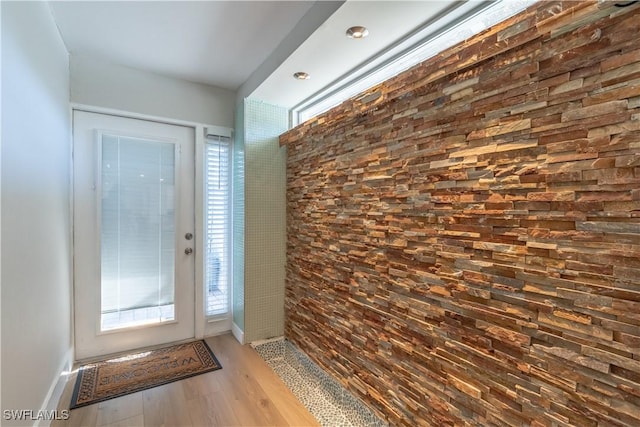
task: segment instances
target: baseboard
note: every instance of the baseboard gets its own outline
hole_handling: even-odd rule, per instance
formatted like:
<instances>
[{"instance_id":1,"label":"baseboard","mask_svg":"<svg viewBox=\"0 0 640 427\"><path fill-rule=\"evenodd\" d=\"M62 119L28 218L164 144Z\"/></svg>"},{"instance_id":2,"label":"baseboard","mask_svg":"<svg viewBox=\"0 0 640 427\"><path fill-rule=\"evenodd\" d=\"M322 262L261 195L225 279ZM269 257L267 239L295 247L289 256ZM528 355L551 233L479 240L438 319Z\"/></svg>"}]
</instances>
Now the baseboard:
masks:
<instances>
[{"instance_id":1,"label":"baseboard","mask_svg":"<svg viewBox=\"0 0 640 427\"><path fill-rule=\"evenodd\" d=\"M72 369L74 349L72 347L68 349L65 355L58 371L59 373L57 377L52 383L45 399L40 413L47 413L51 414L54 411L58 410L58 406ZM47 427L51 425L51 420L42 419L38 419L34 426L39 427Z\"/></svg>"},{"instance_id":2,"label":"baseboard","mask_svg":"<svg viewBox=\"0 0 640 427\"><path fill-rule=\"evenodd\" d=\"M207 319L204 329L204 337L214 336L229 332L232 328L232 321L231 316L226 316L224 317Z\"/></svg>"},{"instance_id":3,"label":"baseboard","mask_svg":"<svg viewBox=\"0 0 640 427\"><path fill-rule=\"evenodd\" d=\"M232 330L231 330L233 335L240 344L244 344L244 332L237 326L235 322L232 322Z\"/></svg>"}]
</instances>

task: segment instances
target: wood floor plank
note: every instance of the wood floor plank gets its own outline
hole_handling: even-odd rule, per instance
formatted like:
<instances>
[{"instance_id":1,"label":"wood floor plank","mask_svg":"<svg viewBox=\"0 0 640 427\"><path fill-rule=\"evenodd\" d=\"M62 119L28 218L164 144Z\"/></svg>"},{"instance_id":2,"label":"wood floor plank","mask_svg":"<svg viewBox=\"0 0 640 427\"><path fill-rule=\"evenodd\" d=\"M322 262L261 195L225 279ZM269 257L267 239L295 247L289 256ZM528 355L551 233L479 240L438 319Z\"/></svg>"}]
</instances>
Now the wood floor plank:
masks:
<instances>
[{"instance_id":1,"label":"wood floor plank","mask_svg":"<svg viewBox=\"0 0 640 427\"><path fill-rule=\"evenodd\" d=\"M250 369L246 372L241 372L240 375L247 374L253 378L269 398L269 405L273 405L279 411L281 415L286 421L288 425L309 426L315 426L319 424L308 411L295 397L283 382L253 349L248 350L242 346L233 345L234 338L230 335L223 335L212 338L209 344L215 353L214 347L218 347L225 348L225 356L237 363L238 369L245 367Z\"/></svg>"},{"instance_id":2,"label":"wood floor plank","mask_svg":"<svg viewBox=\"0 0 640 427\"><path fill-rule=\"evenodd\" d=\"M221 372L219 376L225 390L231 394L227 394L234 398L234 402L245 402L249 404L233 405L234 410L243 425L288 425L289 423L282 415L277 407L272 403L270 398L265 392L256 379L256 366L265 365L263 361L253 366L246 364L247 360L244 356L245 353L253 353L251 348L250 352L233 350L247 350L233 345L225 336L211 341L210 345L215 352L215 347L219 347L218 340L229 352L224 354L225 359L234 361L225 372Z\"/></svg>"},{"instance_id":3,"label":"wood floor plank","mask_svg":"<svg viewBox=\"0 0 640 427\"><path fill-rule=\"evenodd\" d=\"M98 403L96 426L104 426L116 423L120 421L138 416L143 414L142 396L142 392L139 392L123 396Z\"/></svg>"},{"instance_id":4,"label":"wood floor plank","mask_svg":"<svg viewBox=\"0 0 640 427\"><path fill-rule=\"evenodd\" d=\"M229 402L225 392L220 391L210 395L202 396L187 401L188 406L194 426L238 426L242 424L236 416Z\"/></svg>"},{"instance_id":5,"label":"wood floor plank","mask_svg":"<svg viewBox=\"0 0 640 427\"><path fill-rule=\"evenodd\" d=\"M57 420L52 422L51 427L74 427L95 426L97 425L98 405L96 404L75 409L69 413L69 420ZM68 409L68 404L65 408Z\"/></svg>"},{"instance_id":6,"label":"wood floor plank","mask_svg":"<svg viewBox=\"0 0 640 427\"><path fill-rule=\"evenodd\" d=\"M59 420L52 422L51 427L103 427L146 426L150 427L167 426L185 427L218 426L318 426L317 422L271 369L249 345L240 345L229 333L205 339L222 365L222 369L96 404L72 410L68 420ZM68 409L75 378L71 377L61 398L59 409Z\"/></svg>"},{"instance_id":7,"label":"wood floor plank","mask_svg":"<svg viewBox=\"0 0 640 427\"><path fill-rule=\"evenodd\" d=\"M219 376L221 383L222 381L225 396L227 403L233 412L240 425L246 425L259 426L264 425L264 419L265 415L259 412L256 403L258 393L239 373L231 368L224 374Z\"/></svg>"},{"instance_id":8,"label":"wood floor plank","mask_svg":"<svg viewBox=\"0 0 640 427\"><path fill-rule=\"evenodd\" d=\"M188 400L194 399L201 396L206 396L221 391L221 386L219 382L215 380L214 372L211 372L199 375L180 381L184 391L185 397Z\"/></svg>"},{"instance_id":9,"label":"wood floor plank","mask_svg":"<svg viewBox=\"0 0 640 427\"><path fill-rule=\"evenodd\" d=\"M165 426L188 427L193 426L187 404L187 402L182 385L178 382L173 382L162 386L156 387L143 391L143 398L145 421L145 425L152 426Z\"/></svg>"},{"instance_id":10,"label":"wood floor plank","mask_svg":"<svg viewBox=\"0 0 640 427\"><path fill-rule=\"evenodd\" d=\"M134 417L129 418L113 423L103 426L106 427L145 427L144 416L141 414Z\"/></svg>"}]
</instances>

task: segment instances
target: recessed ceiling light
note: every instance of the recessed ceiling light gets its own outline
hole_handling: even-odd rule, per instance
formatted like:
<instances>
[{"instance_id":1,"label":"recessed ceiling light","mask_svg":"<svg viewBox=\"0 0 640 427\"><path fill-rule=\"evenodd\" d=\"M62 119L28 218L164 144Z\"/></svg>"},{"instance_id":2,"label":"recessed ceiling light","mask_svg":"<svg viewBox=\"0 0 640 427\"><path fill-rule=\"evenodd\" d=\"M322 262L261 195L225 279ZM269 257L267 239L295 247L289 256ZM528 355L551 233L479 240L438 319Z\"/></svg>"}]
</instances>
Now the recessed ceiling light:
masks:
<instances>
[{"instance_id":1,"label":"recessed ceiling light","mask_svg":"<svg viewBox=\"0 0 640 427\"><path fill-rule=\"evenodd\" d=\"M367 28L363 26L354 26L347 29L346 33L347 37L355 39L360 39L366 37L369 33Z\"/></svg>"},{"instance_id":2,"label":"recessed ceiling light","mask_svg":"<svg viewBox=\"0 0 640 427\"><path fill-rule=\"evenodd\" d=\"M297 72L293 74L293 77L299 80L306 80L310 79L310 75L308 73L304 72Z\"/></svg>"}]
</instances>

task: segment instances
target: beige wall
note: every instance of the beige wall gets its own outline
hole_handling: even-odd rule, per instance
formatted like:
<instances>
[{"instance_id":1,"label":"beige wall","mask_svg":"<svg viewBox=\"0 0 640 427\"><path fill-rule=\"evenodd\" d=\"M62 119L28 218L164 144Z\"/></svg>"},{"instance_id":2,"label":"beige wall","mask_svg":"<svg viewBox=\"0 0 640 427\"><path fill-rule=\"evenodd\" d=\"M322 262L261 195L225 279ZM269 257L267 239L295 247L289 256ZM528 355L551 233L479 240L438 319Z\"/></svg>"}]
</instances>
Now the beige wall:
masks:
<instances>
[{"instance_id":1,"label":"beige wall","mask_svg":"<svg viewBox=\"0 0 640 427\"><path fill-rule=\"evenodd\" d=\"M44 408L62 370L67 367L72 356L71 327L71 257L70 170L71 146L68 56L46 2L2 2L2 150L1 197L2 365L2 409L37 411ZM13 425L18 423L3 419L2 425ZM33 425L32 420L21 425Z\"/></svg>"},{"instance_id":2,"label":"beige wall","mask_svg":"<svg viewBox=\"0 0 640 427\"><path fill-rule=\"evenodd\" d=\"M234 128L233 118L235 101L235 93L221 88L166 77L144 71L82 57L71 56L71 102L159 117Z\"/></svg>"}]
</instances>

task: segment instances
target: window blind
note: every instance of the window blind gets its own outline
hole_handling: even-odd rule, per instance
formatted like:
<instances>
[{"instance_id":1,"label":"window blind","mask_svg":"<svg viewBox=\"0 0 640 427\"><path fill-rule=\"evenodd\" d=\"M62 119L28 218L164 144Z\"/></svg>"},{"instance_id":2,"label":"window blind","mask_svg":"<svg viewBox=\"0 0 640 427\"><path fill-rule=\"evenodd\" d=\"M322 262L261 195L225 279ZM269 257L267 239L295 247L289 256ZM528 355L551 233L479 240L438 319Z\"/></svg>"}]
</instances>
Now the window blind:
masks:
<instances>
[{"instance_id":1,"label":"window blind","mask_svg":"<svg viewBox=\"0 0 640 427\"><path fill-rule=\"evenodd\" d=\"M102 140L101 191L101 297L102 330L120 326L120 323L106 322L115 314L127 312L133 317L133 311L144 309L147 321L149 309L155 309L153 317L164 317L160 320L173 320L174 286L175 228L174 219L175 146L170 143L108 135L104 135ZM169 319L162 316L162 307L168 307ZM116 318L121 322L129 322L123 314Z\"/></svg>"},{"instance_id":2,"label":"window blind","mask_svg":"<svg viewBox=\"0 0 640 427\"><path fill-rule=\"evenodd\" d=\"M231 223L230 218L231 207L230 188L231 139L227 137L208 135L205 148L205 224L205 276L206 310L207 316L225 314L229 312L229 301L230 283L229 272Z\"/></svg>"}]
</instances>

